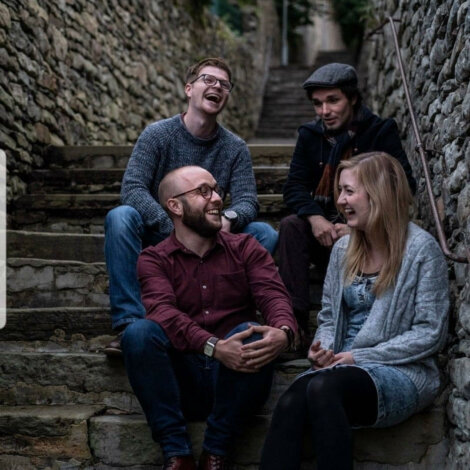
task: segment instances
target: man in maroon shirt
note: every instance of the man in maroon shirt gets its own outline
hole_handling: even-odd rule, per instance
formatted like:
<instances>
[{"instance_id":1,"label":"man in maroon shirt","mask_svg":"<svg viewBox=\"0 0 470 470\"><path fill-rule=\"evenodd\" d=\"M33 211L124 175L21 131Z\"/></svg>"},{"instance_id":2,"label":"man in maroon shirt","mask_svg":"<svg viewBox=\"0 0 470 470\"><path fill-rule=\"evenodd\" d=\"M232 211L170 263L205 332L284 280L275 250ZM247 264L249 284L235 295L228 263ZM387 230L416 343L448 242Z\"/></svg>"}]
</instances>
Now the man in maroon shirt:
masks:
<instances>
[{"instance_id":1,"label":"man in maroon shirt","mask_svg":"<svg viewBox=\"0 0 470 470\"><path fill-rule=\"evenodd\" d=\"M197 166L186 166L168 173L159 185L159 198L174 223L174 231L166 241L142 251L137 268L147 318L133 323L126 328L122 341L123 353L130 382L141 404L155 440L161 444L165 461L163 470L223 470L229 468L226 457L231 439L239 433L244 422L266 399L271 385L274 359L283 351L292 346L297 329L290 299L269 253L249 235L222 232L223 191L209 172ZM197 468L186 427L186 419L208 419L202 454ZM256 323L256 309L264 316L265 326Z\"/></svg>"}]
</instances>

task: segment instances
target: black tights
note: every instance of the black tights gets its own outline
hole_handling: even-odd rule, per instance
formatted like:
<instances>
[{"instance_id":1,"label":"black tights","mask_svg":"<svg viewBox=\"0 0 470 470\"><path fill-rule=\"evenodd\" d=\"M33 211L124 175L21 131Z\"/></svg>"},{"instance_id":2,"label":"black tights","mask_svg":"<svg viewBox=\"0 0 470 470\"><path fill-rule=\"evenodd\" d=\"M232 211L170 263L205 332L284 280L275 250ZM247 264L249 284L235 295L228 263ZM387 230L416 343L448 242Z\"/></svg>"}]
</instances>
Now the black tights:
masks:
<instances>
[{"instance_id":1,"label":"black tights","mask_svg":"<svg viewBox=\"0 0 470 470\"><path fill-rule=\"evenodd\" d=\"M298 470L301 464L302 440L305 428L310 424L318 470L349 470L353 468L352 430L350 425L372 425L377 419L377 394L375 385L368 373L357 367L340 367L332 369L328 369L321 373L300 378L282 395L276 407L263 449L260 470Z\"/></svg>"}]
</instances>

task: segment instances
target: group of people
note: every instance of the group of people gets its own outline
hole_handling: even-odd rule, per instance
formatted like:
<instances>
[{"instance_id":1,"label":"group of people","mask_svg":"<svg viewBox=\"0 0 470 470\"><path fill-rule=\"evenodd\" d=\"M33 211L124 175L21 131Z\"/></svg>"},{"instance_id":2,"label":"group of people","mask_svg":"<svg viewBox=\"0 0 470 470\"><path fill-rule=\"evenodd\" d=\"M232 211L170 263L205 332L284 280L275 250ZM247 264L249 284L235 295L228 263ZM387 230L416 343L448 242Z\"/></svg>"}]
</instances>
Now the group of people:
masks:
<instances>
[{"instance_id":1,"label":"group of people","mask_svg":"<svg viewBox=\"0 0 470 470\"><path fill-rule=\"evenodd\" d=\"M231 69L222 58L207 58L189 67L185 83L187 111L149 125L138 138L124 175L121 193L122 205L109 212L105 224L105 256L109 275L112 324L118 335L105 349L107 355L122 355L132 388L142 407L155 441L160 444L164 458L163 470L225 470L231 468L228 457L233 439L269 396L276 357L300 344L306 346L311 368L297 378L278 401L262 452L261 470L299 470L303 433L309 428L319 470L353 468L351 428L367 426L392 426L432 403L440 387L436 356L446 338L448 295L446 262L434 238L409 220L409 210L416 184L393 119L381 119L363 105L354 68L344 64L329 64L318 69L302 84L318 118L301 126L284 191L284 201L293 214L281 221L279 235L269 224L255 221L258 209L255 180L247 143L216 122L233 88ZM309 267L312 262L325 274L322 303L313 339L308 327L309 303ZM187 419L206 419L202 454L196 464L187 429ZM279 270L271 256L279 248ZM223 202L230 192L230 206Z\"/></svg>"}]
</instances>

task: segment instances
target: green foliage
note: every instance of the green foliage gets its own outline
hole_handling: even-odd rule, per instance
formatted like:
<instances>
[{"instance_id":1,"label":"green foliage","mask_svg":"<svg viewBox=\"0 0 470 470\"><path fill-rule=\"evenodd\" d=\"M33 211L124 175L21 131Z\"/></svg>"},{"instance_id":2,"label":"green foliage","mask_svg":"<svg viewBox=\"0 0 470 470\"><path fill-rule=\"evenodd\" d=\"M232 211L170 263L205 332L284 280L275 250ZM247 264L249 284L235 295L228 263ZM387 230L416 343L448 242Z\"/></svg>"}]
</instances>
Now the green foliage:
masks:
<instances>
[{"instance_id":1,"label":"green foliage","mask_svg":"<svg viewBox=\"0 0 470 470\"><path fill-rule=\"evenodd\" d=\"M204 11L205 7L209 7L213 0L186 0L187 9L190 13L192 17L201 22L204 20Z\"/></svg>"},{"instance_id":2,"label":"green foliage","mask_svg":"<svg viewBox=\"0 0 470 470\"><path fill-rule=\"evenodd\" d=\"M372 7L370 4L370 0L333 0L332 2L335 14L335 19L340 25L344 42L346 43L351 50L358 52L362 44L362 42L367 23L371 16L372 11Z\"/></svg>"},{"instance_id":3,"label":"green foliage","mask_svg":"<svg viewBox=\"0 0 470 470\"><path fill-rule=\"evenodd\" d=\"M236 2L228 0L212 0L212 4L211 11L218 16L229 26L231 30L241 35L243 31L242 17L242 13L240 7L239 2Z\"/></svg>"},{"instance_id":4,"label":"green foliage","mask_svg":"<svg viewBox=\"0 0 470 470\"><path fill-rule=\"evenodd\" d=\"M296 35L296 27L313 24L311 17L313 13L317 8L315 0L289 0L287 13L288 19L288 37L289 41L295 39ZM278 15L280 23L280 27L282 27L282 14L283 0L275 0Z\"/></svg>"}]
</instances>

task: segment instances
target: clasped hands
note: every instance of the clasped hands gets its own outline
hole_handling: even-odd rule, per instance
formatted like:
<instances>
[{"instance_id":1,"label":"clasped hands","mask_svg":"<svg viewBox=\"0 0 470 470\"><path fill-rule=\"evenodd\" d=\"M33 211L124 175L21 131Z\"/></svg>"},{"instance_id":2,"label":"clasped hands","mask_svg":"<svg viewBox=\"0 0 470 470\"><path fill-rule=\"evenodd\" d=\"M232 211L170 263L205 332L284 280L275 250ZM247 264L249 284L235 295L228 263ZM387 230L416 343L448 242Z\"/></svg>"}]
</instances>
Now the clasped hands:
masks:
<instances>
[{"instance_id":1,"label":"clasped hands","mask_svg":"<svg viewBox=\"0 0 470 470\"><path fill-rule=\"evenodd\" d=\"M312 215L307 217L307 218L310 223L312 230L314 236L322 246L330 247L341 237L349 233L350 232L349 228L346 224L338 223L333 224L321 215Z\"/></svg>"},{"instance_id":2,"label":"clasped hands","mask_svg":"<svg viewBox=\"0 0 470 470\"><path fill-rule=\"evenodd\" d=\"M274 360L288 345L288 338L284 331L277 328L267 326L253 325L246 330L236 334L226 339L222 339L217 342L214 354L214 357L230 369L241 372L250 373L258 372L261 368ZM260 333L263 337L260 339L243 345L243 341L255 333Z\"/></svg>"},{"instance_id":3,"label":"clasped hands","mask_svg":"<svg viewBox=\"0 0 470 470\"><path fill-rule=\"evenodd\" d=\"M328 349L322 349L320 341L315 341L310 347L307 358L312 365L312 369L318 370L324 368L333 366L339 364L355 364L353 357L351 352L343 352L335 354L332 350Z\"/></svg>"}]
</instances>

